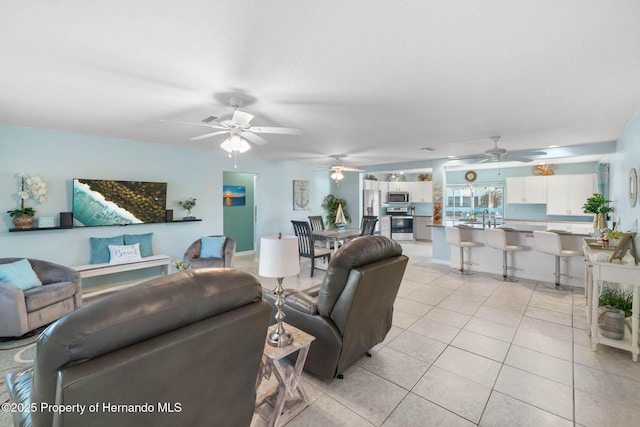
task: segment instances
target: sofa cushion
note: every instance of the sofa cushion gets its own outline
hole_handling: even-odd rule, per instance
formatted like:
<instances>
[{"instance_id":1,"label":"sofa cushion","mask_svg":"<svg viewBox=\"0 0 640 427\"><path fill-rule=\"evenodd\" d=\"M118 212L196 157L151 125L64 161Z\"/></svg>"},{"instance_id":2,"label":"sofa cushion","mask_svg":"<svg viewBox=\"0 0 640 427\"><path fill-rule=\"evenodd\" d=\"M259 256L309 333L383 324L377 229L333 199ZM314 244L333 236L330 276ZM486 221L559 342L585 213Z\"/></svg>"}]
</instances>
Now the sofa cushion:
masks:
<instances>
[{"instance_id":1,"label":"sofa cushion","mask_svg":"<svg viewBox=\"0 0 640 427\"><path fill-rule=\"evenodd\" d=\"M201 240L202 248L201 246L200 258L223 258L223 250L224 244L226 240L226 236L216 236L214 237L202 237Z\"/></svg>"},{"instance_id":2,"label":"sofa cushion","mask_svg":"<svg viewBox=\"0 0 640 427\"><path fill-rule=\"evenodd\" d=\"M124 245L132 245L136 243L140 243L140 254L142 257L153 256L152 243L153 233L147 233L145 234L139 234L135 235L127 234L124 235Z\"/></svg>"},{"instance_id":3,"label":"sofa cushion","mask_svg":"<svg viewBox=\"0 0 640 427\"><path fill-rule=\"evenodd\" d=\"M72 282L59 282L30 289L24 292L26 308L27 312L32 312L72 297L76 291L76 284Z\"/></svg>"},{"instance_id":4,"label":"sofa cushion","mask_svg":"<svg viewBox=\"0 0 640 427\"><path fill-rule=\"evenodd\" d=\"M27 259L23 259L18 261L0 265L0 281L4 282L23 290L27 290L36 287L42 286L42 283L38 277Z\"/></svg>"},{"instance_id":5,"label":"sofa cushion","mask_svg":"<svg viewBox=\"0 0 640 427\"><path fill-rule=\"evenodd\" d=\"M108 263L110 259L110 254L109 250L108 245L124 245L124 235L114 236L116 237L102 238L90 237L90 259L89 264L97 264Z\"/></svg>"}]
</instances>

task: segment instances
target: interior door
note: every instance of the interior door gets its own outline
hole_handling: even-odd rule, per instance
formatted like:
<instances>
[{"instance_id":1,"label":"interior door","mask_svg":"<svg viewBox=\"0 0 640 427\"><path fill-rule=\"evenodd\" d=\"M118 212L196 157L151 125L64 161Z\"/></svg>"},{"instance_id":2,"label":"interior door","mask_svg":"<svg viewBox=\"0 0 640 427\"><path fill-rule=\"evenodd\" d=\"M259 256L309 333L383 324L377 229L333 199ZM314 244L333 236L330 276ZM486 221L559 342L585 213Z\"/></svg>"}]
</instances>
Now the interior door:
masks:
<instances>
[{"instance_id":1,"label":"interior door","mask_svg":"<svg viewBox=\"0 0 640 427\"><path fill-rule=\"evenodd\" d=\"M223 229L224 235L232 237L236 242L236 252L255 251L255 200L254 196L256 174L232 172L223 172ZM240 194L244 192L244 201L235 199L243 199L240 197L224 197L225 188L229 191L234 191Z\"/></svg>"}]
</instances>

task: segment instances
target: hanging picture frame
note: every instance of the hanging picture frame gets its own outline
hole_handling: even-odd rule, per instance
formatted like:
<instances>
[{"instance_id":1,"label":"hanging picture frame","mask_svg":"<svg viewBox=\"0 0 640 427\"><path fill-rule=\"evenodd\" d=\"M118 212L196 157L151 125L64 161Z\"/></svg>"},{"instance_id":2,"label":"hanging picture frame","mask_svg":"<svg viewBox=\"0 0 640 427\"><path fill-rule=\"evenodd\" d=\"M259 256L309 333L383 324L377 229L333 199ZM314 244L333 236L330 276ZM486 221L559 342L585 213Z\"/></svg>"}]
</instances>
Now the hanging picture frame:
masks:
<instances>
[{"instance_id":1,"label":"hanging picture frame","mask_svg":"<svg viewBox=\"0 0 640 427\"><path fill-rule=\"evenodd\" d=\"M244 206L246 203L246 190L245 186L237 186L223 185L223 206Z\"/></svg>"},{"instance_id":2,"label":"hanging picture frame","mask_svg":"<svg viewBox=\"0 0 640 427\"><path fill-rule=\"evenodd\" d=\"M297 180L293 180L293 210L296 211L309 210L310 193L309 188L309 181Z\"/></svg>"}]
</instances>

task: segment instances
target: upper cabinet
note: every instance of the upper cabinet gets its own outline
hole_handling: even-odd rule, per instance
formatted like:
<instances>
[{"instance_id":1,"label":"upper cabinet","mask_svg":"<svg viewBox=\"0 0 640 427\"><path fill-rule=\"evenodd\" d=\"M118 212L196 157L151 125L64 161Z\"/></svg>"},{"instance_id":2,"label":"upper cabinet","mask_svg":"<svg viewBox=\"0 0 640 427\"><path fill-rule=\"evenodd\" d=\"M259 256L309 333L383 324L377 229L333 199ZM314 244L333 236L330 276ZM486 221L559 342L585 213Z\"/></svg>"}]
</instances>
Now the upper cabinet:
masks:
<instances>
[{"instance_id":1,"label":"upper cabinet","mask_svg":"<svg viewBox=\"0 0 640 427\"><path fill-rule=\"evenodd\" d=\"M394 182L388 182L389 186L388 191L391 192L409 192L410 190L410 182L404 182L396 181Z\"/></svg>"},{"instance_id":2,"label":"upper cabinet","mask_svg":"<svg viewBox=\"0 0 640 427\"><path fill-rule=\"evenodd\" d=\"M531 204L543 204L547 203L547 177L541 176L531 176L527 177L510 177L506 179L506 203Z\"/></svg>"},{"instance_id":3,"label":"upper cabinet","mask_svg":"<svg viewBox=\"0 0 640 427\"><path fill-rule=\"evenodd\" d=\"M388 201L389 183L385 181L378 181L378 188L380 192L381 196L381 203L388 203Z\"/></svg>"},{"instance_id":4,"label":"upper cabinet","mask_svg":"<svg viewBox=\"0 0 640 427\"><path fill-rule=\"evenodd\" d=\"M433 197L432 194L432 181L417 181L415 182L410 182L410 202L415 203L419 203L432 202Z\"/></svg>"},{"instance_id":5,"label":"upper cabinet","mask_svg":"<svg viewBox=\"0 0 640 427\"><path fill-rule=\"evenodd\" d=\"M553 175L547 177L547 215L569 215L574 216L593 215L583 213L583 206L588 198L597 192L596 187L596 178L595 174L583 174L579 175Z\"/></svg>"}]
</instances>

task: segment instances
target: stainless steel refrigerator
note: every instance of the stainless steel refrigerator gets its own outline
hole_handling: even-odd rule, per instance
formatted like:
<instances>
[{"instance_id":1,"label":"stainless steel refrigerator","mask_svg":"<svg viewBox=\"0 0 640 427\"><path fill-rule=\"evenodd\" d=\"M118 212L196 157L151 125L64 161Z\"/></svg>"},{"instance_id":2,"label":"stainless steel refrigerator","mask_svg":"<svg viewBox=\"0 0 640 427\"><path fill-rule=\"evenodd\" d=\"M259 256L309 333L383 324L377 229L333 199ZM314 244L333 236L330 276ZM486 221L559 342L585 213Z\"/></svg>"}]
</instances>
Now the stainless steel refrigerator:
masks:
<instances>
[{"instance_id":1,"label":"stainless steel refrigerator","mask_svg":"<svg viewBox=\"0 0 640 427\"><path fill-rule=\"evenodd\" d=\"M363 215L371 215L375 216L380 217L380 210L381 202L380 191L376 190L363 190ZM380 232L380 220L376 224L376 232Z\"/></svg>"}]
</instances>

